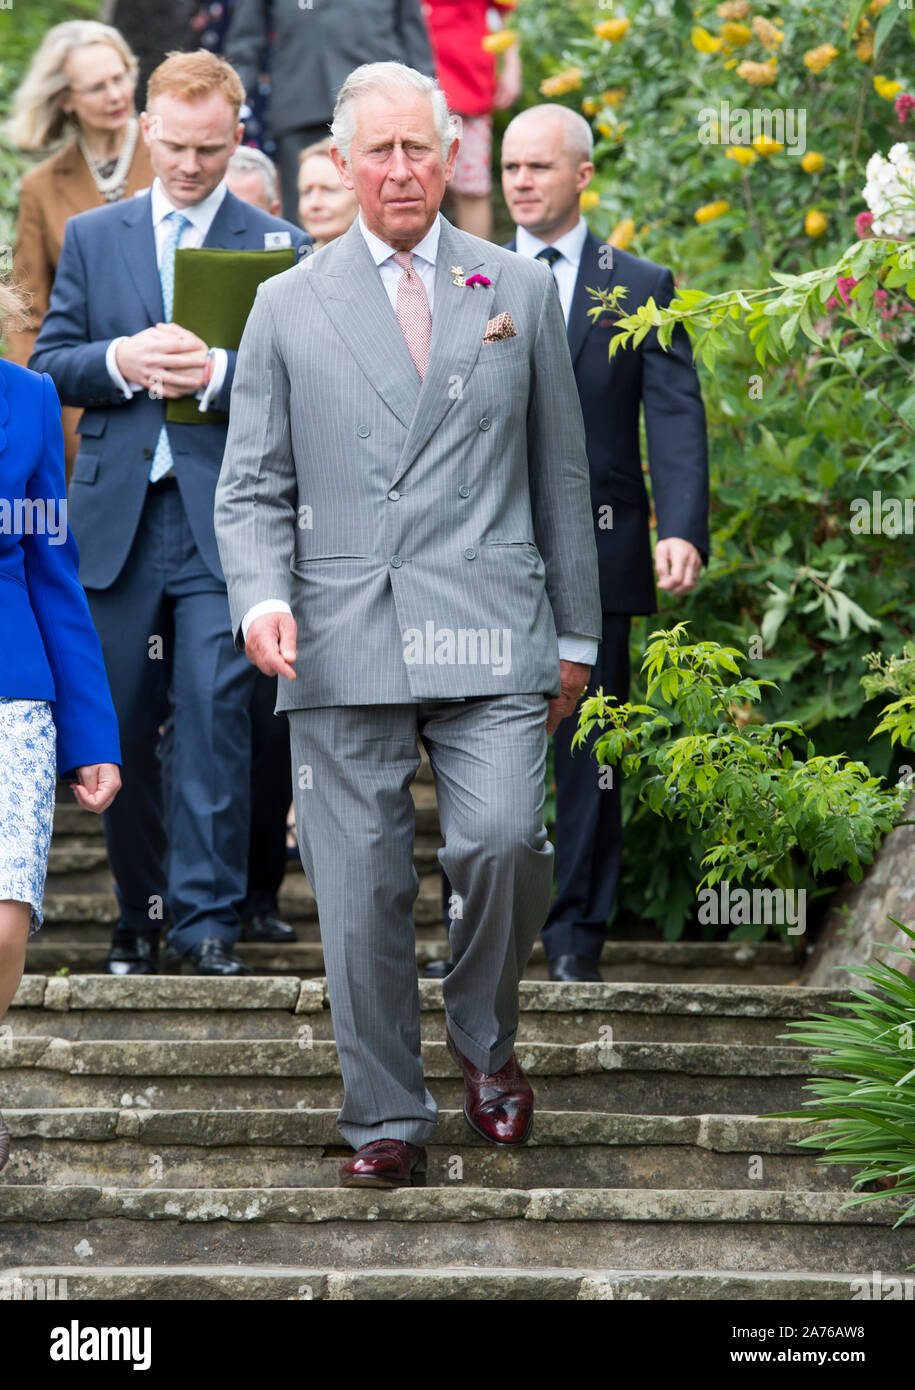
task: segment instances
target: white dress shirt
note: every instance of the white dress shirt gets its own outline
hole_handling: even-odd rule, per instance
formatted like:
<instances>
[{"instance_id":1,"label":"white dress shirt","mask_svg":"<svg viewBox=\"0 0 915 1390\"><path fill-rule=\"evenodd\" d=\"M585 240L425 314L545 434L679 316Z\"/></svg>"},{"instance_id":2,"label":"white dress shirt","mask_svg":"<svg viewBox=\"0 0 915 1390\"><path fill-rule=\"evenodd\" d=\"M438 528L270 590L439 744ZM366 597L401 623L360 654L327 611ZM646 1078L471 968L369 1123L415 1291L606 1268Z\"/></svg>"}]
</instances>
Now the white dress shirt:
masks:
<instances>
[{"instance_id":1,"label":"white dress shirt","mask_svg":"<svg viewBox=\"0 0 915 1390\"><path fill-rule=\"evenodd\" d=\"M560 299L567 326L582 253L588 230L584 217L580 217L576 226L553 242L544 242L522 226L516 228L516 253L535 259L539 252L551 245L561 253L551 268L558 286Z\"/></svg>"},{"instance_id":2,"label":"white dress shirt","mask_svg":"<svg viewBox=\"0 0 915 1390\"><path fill-rule=\"evenodd\" d=\"M358 226L381 276L382 282L395 313L399 280L404 272L394 259L395 250L367 228L360 211L358 218ZM414 268L425 286L431 316L433 309L436 260L440 234L440 213L426 234L412 249ZM594 639L574 634L561 634L558 639L560 659L592 665L597 657L597 643ZM267 612L291 612L289 605L282 600L269 599L252 606L242 619L242 636L246 640L249 626L258 617ZM577 252L579 259L587 230L583 218L581 224L583 230ZM576 261L572 282L573 288L578 266ZM537 249L544 244L538 242Z\"/></svg>"},{"instance_id":3,"label":"white dress shirt","mask_svg":"<svg viewBox=\"0 0 915 1390\"><path fill-rule=\"evenodd\" d=\"M227 186L224 180L202 201L189 207L176 208L166 194L157 176L151 188L151 212L156 246L157 264L160 268L162 255L170 231L169 214L174 211L183 214L190 223L183 228L178 248L201 248L227 191ZM193 393L200 401L199 409L202 413L210 408L210 403L221 388L225 379L228 361L225 349L215 348L212 374L208 386ZM142 383L126 381L116 364L117 347L126 340L126 335L111 340L106 353L106 367L113 382L128 399L144 388Z\"/></svg>"}]
</instances>

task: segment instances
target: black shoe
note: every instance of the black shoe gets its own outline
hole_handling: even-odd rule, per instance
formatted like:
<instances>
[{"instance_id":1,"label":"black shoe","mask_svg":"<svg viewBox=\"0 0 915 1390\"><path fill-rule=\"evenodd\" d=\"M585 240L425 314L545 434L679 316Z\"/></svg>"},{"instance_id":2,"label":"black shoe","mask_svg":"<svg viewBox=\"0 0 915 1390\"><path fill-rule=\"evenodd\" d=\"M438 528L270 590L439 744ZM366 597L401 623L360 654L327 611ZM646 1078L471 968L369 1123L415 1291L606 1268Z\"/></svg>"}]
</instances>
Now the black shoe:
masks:
<instances>
[{"instance_id":1,"label":"black shoe","mask_svg":"<svg viewBox=\"0 0 915 1390\"><path fill-rule=\"evenodd\" d=\"M233 951L225 941L217 937L208 937L203 939L187 953L187 958L193 962L196 975L233 976L251 974L251 970Z\"/></svg>"},{"instance_id":2,"label":"black shoe","mask_svg":"<svg viewBox=\"0 0 915 1390\"><path fill-rule=\"evenodd\" d=\"M110 950L105 963L105 972L115 975L154 975L159 973L159 938L148 933L127 929L117 929L114 933Z\"/></svg>"},{"instance_id":3,"label":"black shoe","mask_svg":"<svg viewBox=\"0 0 915 1390\"><path fill-rule=\"evenodd\" d=\"M570 954L565 954L549 962L549 977L551 981L566 982L602 982L602 976L595 962L588 958Z\"/></svg>"},{"instance_id":4,"label":"black shoe","mask_svg":"<svg viewBox=\"0 0 915 1390\"><path fill-rule=\"evenodd\" d=\"M421 978L426 979L443 979L447 977L454 968L453 962L449 960L440 960L438 961L433 961L426 965L421 972Z\"/></svg>"},{"instance_id":5,"label":"black shoe","mask_svg":"<svg viewBox=\"0 0 915 1390\"><path fill-rule=\"evenodd\" d=\"M297 934L292 927L272 914L256 914L243 920L241 938L244 942L261 942L292 943L298 940Z\"/></svg>"}]
</instances>

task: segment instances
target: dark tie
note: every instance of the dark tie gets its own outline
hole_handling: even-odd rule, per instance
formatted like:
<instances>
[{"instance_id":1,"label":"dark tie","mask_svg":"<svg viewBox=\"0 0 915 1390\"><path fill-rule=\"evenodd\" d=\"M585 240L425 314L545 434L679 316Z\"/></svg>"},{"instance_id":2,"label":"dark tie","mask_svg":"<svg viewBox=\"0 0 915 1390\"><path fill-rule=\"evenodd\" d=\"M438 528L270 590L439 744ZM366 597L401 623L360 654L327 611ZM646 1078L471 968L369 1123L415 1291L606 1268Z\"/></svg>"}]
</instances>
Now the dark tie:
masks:
<instances>
[{"instance_id":1,"label":"dark tie","mask_svg":"<svg viewBox=\"0 0 915 1390\"><path fill-rule=\"evenodd\" d=\"M561 258L562 254L555 246L547 246L537 253L536 258L546 262L550 267L554 283L558 293L559 287L553 268L557 260Z\"/></svg>"}]
</instances>

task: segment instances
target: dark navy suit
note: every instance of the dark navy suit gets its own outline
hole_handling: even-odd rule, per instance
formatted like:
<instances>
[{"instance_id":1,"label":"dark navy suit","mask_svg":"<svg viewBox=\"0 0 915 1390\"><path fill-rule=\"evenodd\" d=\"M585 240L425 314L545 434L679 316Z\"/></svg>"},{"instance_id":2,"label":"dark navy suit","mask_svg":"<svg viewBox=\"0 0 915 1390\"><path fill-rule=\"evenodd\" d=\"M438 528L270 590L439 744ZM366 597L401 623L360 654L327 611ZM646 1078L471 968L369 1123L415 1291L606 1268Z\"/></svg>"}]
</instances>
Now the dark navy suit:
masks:
<instances>
[{"instance_id":1,"label":"dark navy suit","mask_svg":"<svg viewBox=\"0 0 915 1390\"><path fill-rule=\"evenodd\" d=\"M169 943L183 954L209 935L234 943L239 927L237 905L245 895L249 823L250 703L256 671L233 647L225 586L213 526L214 497L226 436L225 424L167 425L176 480L149 484L148 475L167 404L142 390L126 400L105 369L110 340L139 332L165 319L149 193L69 219L50 305L30 365L51 375L64 403L83 406L80 447L70 484L69 514L81 553L80 575L101 640L120 724L123 753L123 790L105 817L107 845L125 926L156 934L162 920L172 922ZM210 226L205 247L263 250L265 232L286 231L295 247L308 243L304 233L227 193ZM157 742L171 704L174 714L173 775L170 779L170 835L166 835ZM229 351L227 376L211 407L228 412L236 355Z\"/></svg>"},{"instance_id":2,"label":"dark navy suit","mask_svg":"<svg viewBox=\"0 0 915 1390\"><path fill-rule=\"evenodd\" d=\"M613 247L611 265L601 266L601 242L589 232L584 243L566 331L585 424L603 616L602 640L589 689L600 686L623 702L629 698L629 633L631 616L657 612L648 502L639 445L639 416L643 409L658 539L677 537L691 542L707 562L709 494L705 414L688 336L681 325L675 330L669 350L662 349L652 331L636 349L620 349L608 360L613 318L606 312L592 320L586 312L597 303L587 289L627 287L619 311L630 314L650 297L663 307L675 294L670 270ZM556 858L557 892L542 934L549 959L570 954L598 961L619 877L622 839L619 769L613 768L613 786L602 788L594 758L583 749L572 755L571 742L578 723L574 715L561 722L553 740L556 783Z\"/></svg>"}]
</instances>

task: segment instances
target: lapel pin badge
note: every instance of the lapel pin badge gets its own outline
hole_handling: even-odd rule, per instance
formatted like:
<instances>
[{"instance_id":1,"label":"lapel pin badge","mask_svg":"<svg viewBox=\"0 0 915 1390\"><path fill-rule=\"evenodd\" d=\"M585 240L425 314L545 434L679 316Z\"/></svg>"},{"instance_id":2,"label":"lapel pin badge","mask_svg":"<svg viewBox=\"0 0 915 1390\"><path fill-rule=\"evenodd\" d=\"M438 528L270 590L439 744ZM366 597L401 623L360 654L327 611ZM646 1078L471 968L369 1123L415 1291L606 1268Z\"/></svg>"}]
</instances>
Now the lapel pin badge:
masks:
<instances>
[{"instance_id":1,"label":"lapel pin badge","mask_svg":"<svg viewBox=\"0 0 915 1390\"><path fill-rule=\"evenodd\" d=\"M453 265L449 267L453 278L453 284L459 287L463 287L465 283L463 268L458 265Z\"/></svg>"}]
</instances>

